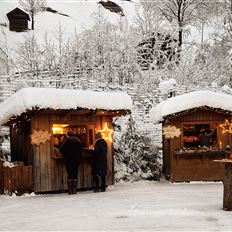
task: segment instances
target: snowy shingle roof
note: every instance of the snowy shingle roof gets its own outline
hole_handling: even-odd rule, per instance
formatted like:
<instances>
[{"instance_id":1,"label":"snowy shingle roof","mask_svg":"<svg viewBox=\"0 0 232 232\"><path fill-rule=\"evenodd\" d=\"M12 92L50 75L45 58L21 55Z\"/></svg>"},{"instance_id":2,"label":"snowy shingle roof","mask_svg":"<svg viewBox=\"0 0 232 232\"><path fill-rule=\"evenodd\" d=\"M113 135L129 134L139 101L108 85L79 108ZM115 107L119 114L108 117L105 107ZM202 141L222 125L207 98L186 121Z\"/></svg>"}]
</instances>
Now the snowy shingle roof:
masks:
<instances>
[{"instance_id":1,"label":"snowy shingle roof","mask_svg":"<svg viewBox=\"0 0 232 232\"><path fill-rule=\"evenodd\" d=\"M6 100L0 104L0 124L7 122L11 117L15 116L20 115L28 110L31 110L35 108L40 109L68 110L80 108L90 109L113 110L132 110L132 101L129 95L125 93L119 92L104 92L90 91L63 89L41 88L24 88L14 94Z\"/></svg>"},{"instance_id":2,"label":"snowy shingle roof","mask_svg":"<svg viewBox=\"0 0 232 232\"><path fill-rule=\"evenodd\" d=\"M178 96L170 98L160 103L151 109L150 112L151 120L155 123L157 123L163 121L164 117L172 114L188 110L195 108L206 106L214 108L222 109L223 110L232 111L232 96L227 94L208 91L196 91L194 92L193 92Z\"/></svg>"}]
</instances>

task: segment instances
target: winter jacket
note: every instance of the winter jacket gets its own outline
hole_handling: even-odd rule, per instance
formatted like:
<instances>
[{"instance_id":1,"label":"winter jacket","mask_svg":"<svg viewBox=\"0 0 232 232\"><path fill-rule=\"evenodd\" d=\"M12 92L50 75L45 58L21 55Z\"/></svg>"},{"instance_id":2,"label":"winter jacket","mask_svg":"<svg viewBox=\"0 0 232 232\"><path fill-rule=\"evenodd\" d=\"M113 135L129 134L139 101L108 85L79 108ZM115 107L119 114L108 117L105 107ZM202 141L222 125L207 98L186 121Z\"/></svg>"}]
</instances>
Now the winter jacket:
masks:
<instances>
[{"instance_id":1,"label":"winter jacket","mask_svg":"<svg viewBox=\"0 0 232 232\"><path fill-rule=\"evenodd\" d=\"M106 176L107 174L107 144L105 140L101 138L102 139L100 139L96 141L93 153L92 173L93 176L99 175L100 176Z\"/></svg>"},{"instance_id":2,"label":"winter jacket","mask_svg":"<svg viewBox=\"0 0 232 232\"><path fill-rule=\"evenodd\" d=\"M79 138L78 138L74 136L69 136L62 144L60 148L60 151L63 156L64 156L66 163L69 162L78 163L78 165L81 161L82 157L83 146Z\"/></svg>"}]
</instances>

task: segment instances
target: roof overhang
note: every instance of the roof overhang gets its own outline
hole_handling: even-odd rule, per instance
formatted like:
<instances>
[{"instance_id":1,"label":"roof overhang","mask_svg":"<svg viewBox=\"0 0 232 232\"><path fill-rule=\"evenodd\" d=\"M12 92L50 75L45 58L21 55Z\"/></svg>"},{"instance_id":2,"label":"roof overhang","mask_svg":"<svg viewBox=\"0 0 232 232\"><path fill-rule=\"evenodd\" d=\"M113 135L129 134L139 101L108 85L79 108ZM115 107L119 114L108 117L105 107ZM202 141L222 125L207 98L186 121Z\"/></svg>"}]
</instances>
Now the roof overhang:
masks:
<instances>
[{"instance_id":1,"label":"roof overhang","mask_svg":"<svg viewBox=\"0 0 232 232\"><path fill-rule=\"evenodd\" d=\"M208 91L196 91L174 97L168 99L160 103L151 109L150 112L151 120L155 123L159 123L163 121L168 118L184 115L184 114L201 109L216 111L220 113L228 114L228 115L232 114L232 95L216 92Z\"/></svg>"},{"instance_id":2,"label":"roof overhang","mask_svg":"<svg viewBox=\"0 0 232 232\"><path fill-rule=\"evenodd\" d=\"M57 89L49 88L24 88L17 92L0 104L0 123L3 124L15 121L19 116L30 116L34 114L44 113L48 113L79 114L85 115L87 117L98 115L107 115L113 117L124 115L130 113L132 108L132 101L129 95L125 93L121 92L101 92L86 90Z\"/></svg>"}]
</instances>

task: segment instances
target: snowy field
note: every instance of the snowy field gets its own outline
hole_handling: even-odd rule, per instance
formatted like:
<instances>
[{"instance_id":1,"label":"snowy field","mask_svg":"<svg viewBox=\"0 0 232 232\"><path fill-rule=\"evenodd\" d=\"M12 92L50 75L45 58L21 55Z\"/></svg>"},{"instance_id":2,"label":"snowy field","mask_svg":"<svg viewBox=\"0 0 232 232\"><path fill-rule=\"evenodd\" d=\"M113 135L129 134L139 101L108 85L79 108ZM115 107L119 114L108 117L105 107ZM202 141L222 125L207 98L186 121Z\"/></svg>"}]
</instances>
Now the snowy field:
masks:
<instances>
[{"instance_id":1,"label":"snowy field","mask_svg":"<svg viewBox=\"0 0 232 232\"><path fill-rule=\"evenodd\" d=\"M68 195L64 193L56 194L36 195L32 194L25 196L18 197L0 196L0 230L22 231L31 230L44 231L48 230L61 231L69 230L82 231L169 231L232 231L232 212L227 212L222 210L223 193L223 185L221 182L203 183L181 183L175 184L162 181L160 182L138 182L133 184L123 183L118 184L109 187L107 192L102 193L80 192L76 195Z\"/></svg>"}]
</instances>

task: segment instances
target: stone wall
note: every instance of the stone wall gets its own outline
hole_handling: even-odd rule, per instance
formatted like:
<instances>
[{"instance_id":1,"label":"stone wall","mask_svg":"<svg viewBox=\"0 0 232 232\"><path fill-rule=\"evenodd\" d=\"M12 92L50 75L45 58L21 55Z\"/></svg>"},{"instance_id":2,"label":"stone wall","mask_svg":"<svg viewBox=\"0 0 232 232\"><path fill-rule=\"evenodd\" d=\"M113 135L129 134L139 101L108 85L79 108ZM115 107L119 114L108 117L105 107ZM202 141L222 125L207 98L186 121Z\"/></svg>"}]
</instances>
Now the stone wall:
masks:
<instances>
[{"instance_id":1,"label":"stone wall","mask_svg":"<svg viewBox=\"0 0 232 232\"><path fill-rule=\"evenodd\" d=\"M134 84L126 84L122 86L116 84L103 82L100 83L93 79L89 79L81 78L79 74L64 76L57 75L56 73L50 72L43 72L38 76L34 76L30 73L24 72L26 73L17 73L11 76L4 75L0 77L0 100L3 101L20 89L26 87L35 87L58 88L81 89L85 90L87 89L101 91L123 91L128 93L131 97L133 101L133 107L132 114L137 124L138 129L141 133L150 137L155 144L161 145L162 141L162 131L161 125L155 125L150 121L149 111L151 107L160 102L166 99L171 96L181 95L182 94L190 91L202 89L202 87L196 88L198 87L191 88L189 85L189 87L177 85L168 85L165 87L160 88L158 84L153 84L149 85L149 89L144 89L143 86ZM119 124L125 124L128 118L123 117L117 121ZM208 89L213 89L211 88L205 88Z\"/></svg>"}]
</instances>

